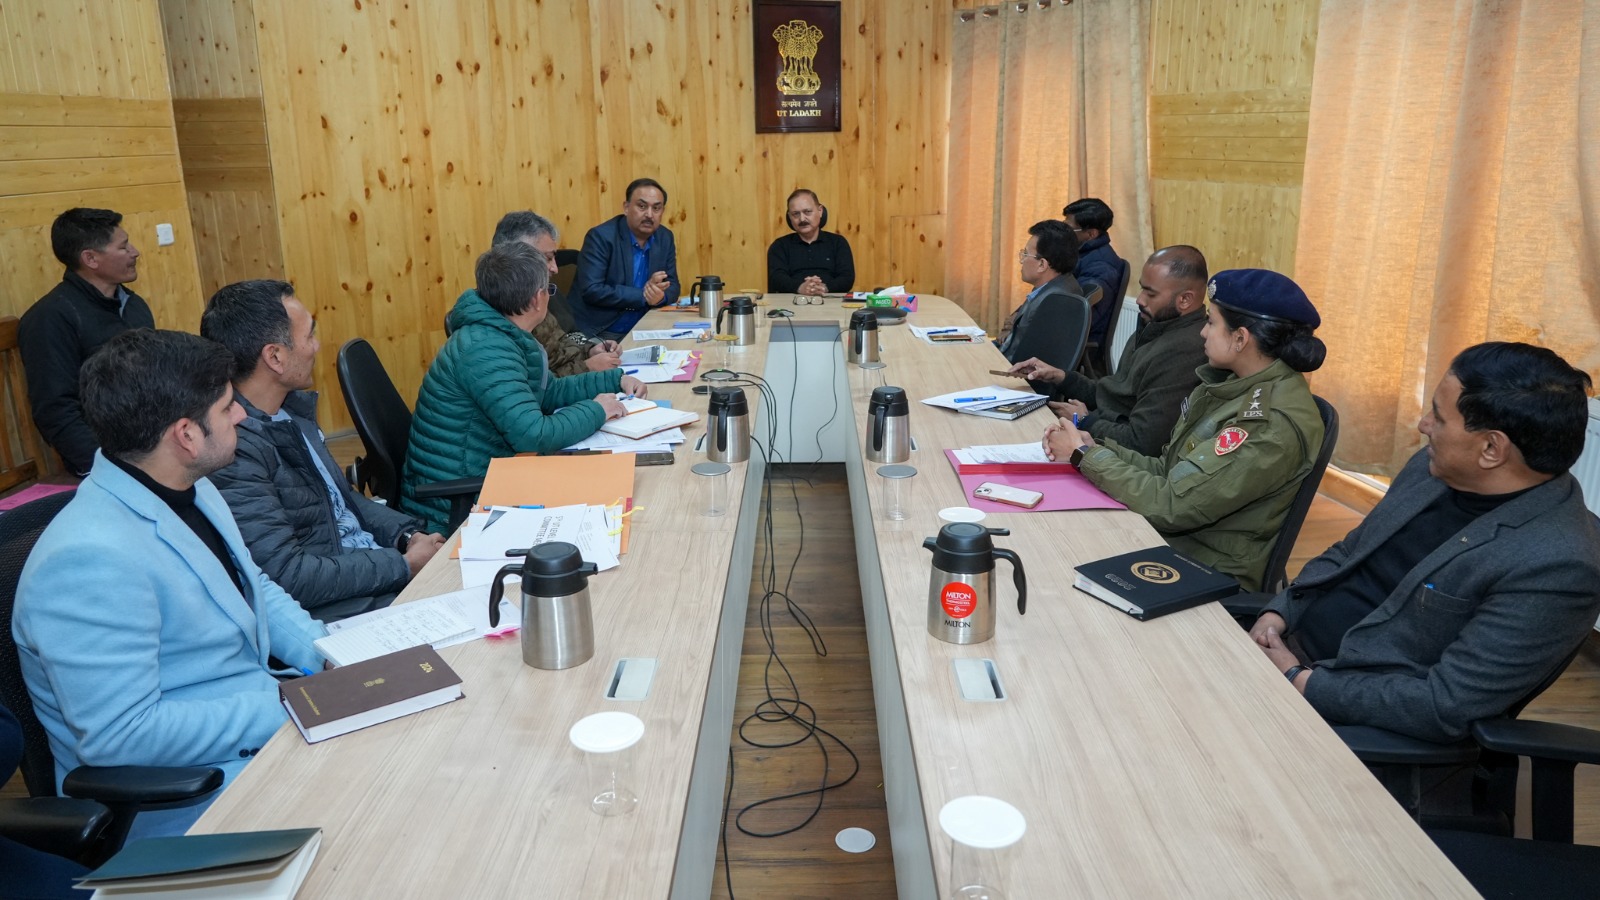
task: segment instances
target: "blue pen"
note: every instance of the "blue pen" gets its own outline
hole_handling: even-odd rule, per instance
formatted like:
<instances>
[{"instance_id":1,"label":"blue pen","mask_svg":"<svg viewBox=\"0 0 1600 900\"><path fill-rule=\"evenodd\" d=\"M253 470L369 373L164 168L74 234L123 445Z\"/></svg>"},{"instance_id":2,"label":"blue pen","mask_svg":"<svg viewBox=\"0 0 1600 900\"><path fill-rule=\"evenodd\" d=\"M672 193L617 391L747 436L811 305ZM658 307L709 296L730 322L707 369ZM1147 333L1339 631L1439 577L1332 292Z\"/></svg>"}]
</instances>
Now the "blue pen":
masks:
<instances>
[{"instance_id":1,"label":"blue pen","mask_svg":"<svg viewBox=\"0 0 1600 900\"><path fill-rule=\"evenodd\" d=\"M944 329L934 329L924 332L929 335L936 334L955 333L959 331L959 328L946 328Z\"/></svg>"},{"instance_id":2,"label":"blue pen","mask_svg":"<svg viewBox=\"0 0 1600 900\"><path fill-rule=\"evenodd\" d=\"M1072 423L1075 428L1079 426L1079 415L1073 412L1072 417Z\"/></svg>"},{"instance_id":3,"label":"blue pen","mask_svg":"<svg viewBox=\"0 0 1600 900\"><path fill-rule=\"evenodd\" d=\"M639 369L628 369L623 371L625 375L633 375L638 373Z\"/></svg>"},{"instance_id":4,"label":"blue pen","mask_svg":"<svg viewBox=\"0 0 1600 900\"><path fill-rule=\"evenodd\" d=\"M673 332L670 336L674 338L688 336L692 335L694 333L692 329L689 331Z\"/></svg>"},{"instance_id":5,"label":"blue pen","mask_svg":"<svg viewBox=\"0 0 1600 900\"><path fill-rule=\"evenodd\" d=\"M541 504L525 504L523 505L518 505L517 508L522 509L543 509L546 507Z\"/></svg>"},{"instance_id":6,"label":"blue pen","mask_svg":"<svg viewBox=\"0 0 1600 900\"><path fill-rule=\"evenodd\" d=\"M957 398L952 402L959 403L965 403L996 400L996 396L985 396L981 397L971 397Z\"/></svg>"},{"instance_id":7,"label":"blue pen","mask_svg":"<svg viewBox=\"0 0 1600 900\"><path fill-rule=\"evenodd\" d=\"M310 676L314 674L310 669L303 667L298 667L300 672L301 672L306 676Z\"/></svg>"}]
</instances>

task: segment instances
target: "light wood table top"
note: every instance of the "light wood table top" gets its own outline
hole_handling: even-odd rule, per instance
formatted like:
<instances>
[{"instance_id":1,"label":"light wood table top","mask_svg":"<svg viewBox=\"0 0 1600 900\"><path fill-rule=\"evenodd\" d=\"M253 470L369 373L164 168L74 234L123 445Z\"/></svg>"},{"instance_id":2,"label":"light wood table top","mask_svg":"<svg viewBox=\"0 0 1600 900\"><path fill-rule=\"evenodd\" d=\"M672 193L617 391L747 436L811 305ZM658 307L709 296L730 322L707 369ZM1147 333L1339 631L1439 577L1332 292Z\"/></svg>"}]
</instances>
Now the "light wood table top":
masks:
<instances>
[{"instance_id":1,"label":"light wood table top","mask_svg":"<svg viewBox=\"0 0 1600 900\"><path fill-rule=\"evenodd\" d=\"M731 466L731 513L714 519L699 515L693 444L704 430L705 397L691 394L689 384L650 385L650 395L702 413L673 465L635 469L635 511L629 549L618 568L590 578L596 649L590 662L559 672L524 666L518 639L479 640L440 651L463 680L463 700L309 746L292 726L283 727L191 831L197 833L317 826L324 829L323 847L299 897L664 897L669 894L729 565L748 462ZM583 755L569 744L567 729L585 715L608 709L630 711L644 719L647 734L634 751L635 778L642 800L632 815L604 819L589 811ZM647 700L632 703L604 700L617 659L653 657L659 662ZM396 601L400 603L460 589L459 566L446 556L459 540L456 535ZM740 367L764 361L763 346L736 348ZM665 327L667 314L652 314L640 327Z\"/></svg>"},{"instance_id":2,"label":"light wood table top","mask_svg":"<svg viewBox=\"0 0 1600 900\"><path fill-rule=\"evenodd\" d=\"M936 873L943 890L950 853L936 819L943 802L972 792L1004 798L1027 816L1028 834L1007 853L1008 891L1013 898L1092 896L1474 896L1468 884L1216 604L1141 623L1071 588L1073 565L1160 542L1143 518L1122 510L991 515L988 525L1013 529L995 542L1023 557L1031 593L1026 617L1018 617L1007 566L997 568L999 611L996 639L966 648L939 642L924 630L930 558L920 542L937 531L937 509L963 503L959 482L941 452L945 447L1037 440L1049 418L1040 412L1011 423L911 403L911 432L918 444L905 522L881 518L882 480L865 466L896 657ZM321 825L324 845L301 897L502 896L665 897L669 889L737 517L705 519L694 512L689 464L704 457L682 450L675 466L637 469L636 502L643 505L621 568L593 578L596 658L572 671L548 672L522 666L517 640L479 641L442 651L464 680L464 700L310 747L286 726L200 821L197 833ZM591 814L581 796L582 760L565 735L577 718L606 708L629 709L647 722L636 763L644 800L632 816L607 820ZM992 344L927 346L902 326L881 329L885 380L919 398L1006 380L985 373L1006 366ZM998 703L965 703L956 692L950 661L963 656L995 659L1009 699ZM635 655L661 660L649 699L621 704L601 699L616 659ZM406 600L453 590L460 574L441 554L401 597ZM761 318L757 346L734 349L733 368L764 373L768 338L784 320ZM968 325L971 319L946 299L922 296L918 325ZM798 319L848 319L837 300L804 308L768 294L766 307L788 306ZM865 398L872 380L847 367L858 435L865 434ZM682 385L654 385L651 392L703 413L706 401ZM640 327L659 328L692 314L678 310L649 315ZM739 464L731 484L735 510L745 489Z\"/></svg>"}]
</instances>

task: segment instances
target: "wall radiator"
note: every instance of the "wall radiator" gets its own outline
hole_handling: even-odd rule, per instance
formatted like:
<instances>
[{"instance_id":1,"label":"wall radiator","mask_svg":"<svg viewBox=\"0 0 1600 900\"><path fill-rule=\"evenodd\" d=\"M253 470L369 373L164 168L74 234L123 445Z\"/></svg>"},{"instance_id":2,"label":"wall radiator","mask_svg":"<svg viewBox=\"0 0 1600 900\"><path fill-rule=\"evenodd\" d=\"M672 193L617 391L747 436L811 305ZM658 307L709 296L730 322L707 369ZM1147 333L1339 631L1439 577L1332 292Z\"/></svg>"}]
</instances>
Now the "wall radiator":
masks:
<instances>
[{"instance_id":1,"label":"wall radiator","mask_svg":"<svg viewBox=\"0 0 1600 900\"><path fill-rule=\"evenodd\" d=\"M1129 295L1121 309L1115 327L1115 331L1112 342L1112 351L1111 365L1113 372L1119 363L1124 349L1139 325L1139 309L1135 300L1135 295Z\"/></svg>"}]
</instances>

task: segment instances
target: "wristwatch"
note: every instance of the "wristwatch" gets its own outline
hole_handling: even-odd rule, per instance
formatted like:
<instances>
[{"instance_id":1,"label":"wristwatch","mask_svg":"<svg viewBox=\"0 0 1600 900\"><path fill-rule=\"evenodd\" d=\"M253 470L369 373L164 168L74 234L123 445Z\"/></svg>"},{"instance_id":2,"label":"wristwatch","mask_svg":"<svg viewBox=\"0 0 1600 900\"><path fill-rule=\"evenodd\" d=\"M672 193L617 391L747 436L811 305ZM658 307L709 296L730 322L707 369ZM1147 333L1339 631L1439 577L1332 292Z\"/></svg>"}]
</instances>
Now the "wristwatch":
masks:
<instances>
[{"instance_id":1,"label":"wristwatch","mask_svg":"<svg viewBox=\"0 0 1600 900\"><path fill-rule=\"evenodd\" d=\"M1069 463L1074 466L1079 466L1087 450L1091 449L1092 445L1088 444L1084 444L1075 449L1071 454L1069 458Z\"/></svg>"},{"instance_id":2,"label":"wristwatch","mask_svg":"<svg viewBox=\"0 0 1600 900\"><path fill-rule=\"evenodd\" d=\"M1291 667L1283 673L1285 678L1292 684L1301 672L1310 670L1308 666L1298 664Z\"/></svg>"},{"instance_id":3,"label":"wristwatch","mask_svg":"<svg viewBox=\"0 0 1600 900\"><path fill-rule=\"evenodd\" d=\"M412 537L421 530L413 526L407 526L400 531L396 543L396 549L403 554L407 551L409 542Z\"/></svg>"}]
</instances>

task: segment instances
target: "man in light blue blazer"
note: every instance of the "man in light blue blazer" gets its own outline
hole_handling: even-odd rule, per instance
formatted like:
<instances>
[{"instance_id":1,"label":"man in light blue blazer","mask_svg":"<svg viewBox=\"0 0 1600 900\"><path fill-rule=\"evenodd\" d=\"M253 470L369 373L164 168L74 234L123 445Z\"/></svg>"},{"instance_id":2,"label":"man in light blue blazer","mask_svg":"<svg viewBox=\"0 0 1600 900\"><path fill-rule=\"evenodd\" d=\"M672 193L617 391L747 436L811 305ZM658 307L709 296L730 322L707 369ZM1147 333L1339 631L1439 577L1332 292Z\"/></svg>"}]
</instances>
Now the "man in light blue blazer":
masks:
<instances>
[{"instance_id":1,"label":"man in light blue blazer","mask_svg":"<svg viewBox=\"0 0 1600 900\"><path fill-rule=\"evenodd\" d=\"M55 756L58 780L77 765L208 765L220 767L230 782L285 720L274 675L319 670L324 662L312 643L327 631L256 567L224 500L205 477L233 459L240 410L230 383L232 356L224 347L194 335L139 329L114 338L85 364L81 378L84 415L101 444L89 475L37 542L21 575L13 624L23 675ZM197 804L139 814L131 837L182 833L212 799Z\"/></svg>"}]
</instances>

